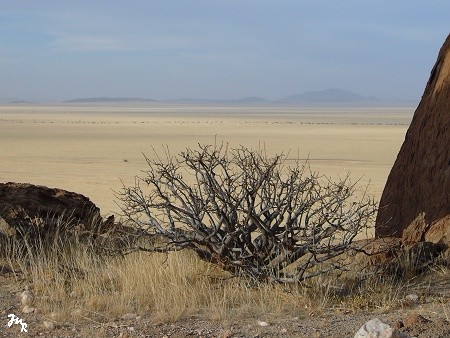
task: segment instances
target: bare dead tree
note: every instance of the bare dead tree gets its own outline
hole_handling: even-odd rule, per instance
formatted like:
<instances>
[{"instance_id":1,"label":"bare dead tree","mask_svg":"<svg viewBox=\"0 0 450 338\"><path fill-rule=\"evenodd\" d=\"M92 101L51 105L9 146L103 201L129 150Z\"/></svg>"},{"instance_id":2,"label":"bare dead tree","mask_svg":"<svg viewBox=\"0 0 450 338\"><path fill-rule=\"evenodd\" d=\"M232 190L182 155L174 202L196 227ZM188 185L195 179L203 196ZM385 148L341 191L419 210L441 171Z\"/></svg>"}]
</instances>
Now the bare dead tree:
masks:
<instances>
[{"instance_id":1,"label":"bare dead tree","mask_svg":"<svg viewBox=\"0 0 450 338\"><path fill-rule=\"evenodd\" d=\"M141 250L164 252L188 248L194 250L203 259L218 265L233 274L247 276L260 281L298 282L334 269L345 269L344 260L338 258L351 249L355 236L372 225L376 211L376 202L365 194L358 197L348 175L336 182L321 176L311 170L307 162L301 166L298 161L289 162L286 155L267 156L264 149L253 150L243 147L229 150L227 145L201 145L196 149L188 149L173 157L166 150L166 158L146 159L149 167L142 178L137 176L133 187L124 187L118 195L124 214L141 229L145 229L148 234L165 239L150 247L142 247Z\"/></svg>"}]
</instances>

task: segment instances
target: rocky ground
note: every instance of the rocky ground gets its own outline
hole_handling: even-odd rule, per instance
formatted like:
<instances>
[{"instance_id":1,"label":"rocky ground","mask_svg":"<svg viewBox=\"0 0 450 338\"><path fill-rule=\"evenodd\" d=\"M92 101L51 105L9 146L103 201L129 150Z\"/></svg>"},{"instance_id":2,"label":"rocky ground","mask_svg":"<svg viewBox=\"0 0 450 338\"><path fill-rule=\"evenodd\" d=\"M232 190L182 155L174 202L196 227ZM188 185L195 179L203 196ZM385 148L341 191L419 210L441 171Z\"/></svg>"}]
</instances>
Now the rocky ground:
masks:
<instances>
[{"instance_id":1,"label":"rocky ground","mask_svg":"<svg viewBox=\"0 0 450 338\"><path fill-rule=\"evenodd\" d=\"M157 323L152 319L151 314L140 316L130 313L118 318L107 318L101 322L89 318L89 314L85 314L83 319L70 318L65 321L53 320L51 314L42 313L38 308L30 314L21 302L21 295L27 286L25 282L16 276L4 266L0 272L0 337L123 337L237 337L353 337L360 327L368 320L377 317L411 337L425 338L423 337L438 338L450 337L450 288L444 288L434 297L418 297L417 301L413 298L402 308L387 311L377 310L370 311L341 309L331 309L317 310L294 317L273 319L269 318L245 318L215 322L199 317L186 318L175 323ZM20 332L22 327L21 323L14 323L8 326L11 320L11 314L15 315L17 320L27 324L27 332Z\"/></svg>"}]
</instances>

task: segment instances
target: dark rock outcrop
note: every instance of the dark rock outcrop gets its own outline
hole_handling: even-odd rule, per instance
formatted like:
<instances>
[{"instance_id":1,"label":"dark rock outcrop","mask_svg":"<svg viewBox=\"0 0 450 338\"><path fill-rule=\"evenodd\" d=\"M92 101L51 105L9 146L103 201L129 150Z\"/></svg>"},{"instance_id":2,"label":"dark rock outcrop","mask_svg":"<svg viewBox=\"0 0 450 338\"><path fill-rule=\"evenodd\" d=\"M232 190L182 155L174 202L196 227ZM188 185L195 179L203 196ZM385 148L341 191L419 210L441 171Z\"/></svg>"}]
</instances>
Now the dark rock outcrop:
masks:
<instances>
[{"instance_id":1,"label":"dark rock outcrop","mask_svg":"<svg viewBox=\"0 0 450 338\"><path fill-rule=\"evenodd\" d=\"M65 228L76 227L80 229L91 231L99 229L92 229L102 225L102 221L99 208L86 197L80 194L59 189L55 189L23 183L0 183L0 234L8 236L14 236L17 232L33 234L38 233L50 233L63 224ZM64 222L60 222L63 218Z\"/></svg>"},{"instance_id":2,"label":"dark rock outcrop","mask_svg":"<svg viewBox=\"0 0 450 338\"><path fill-rule=\"evenodd\" d=\"M80 245L86 245L85 250L93 249L98 253L104 255L120 255L138 250L138 245L144 245L150 241L148 234L143 230L134 228L116 221L113 214L105 219L101 217L99 208L84 195L64 190L22 183L0 183L0 252L3 243L24 243L21 249L38 250L41 254L43 249L62 249L69 243Z\"/></svg>"},{"instance_id":3,"label":"dark rock outcrop","mask_svg":"<svg viewBox=\"0 0 450 338\"><path fill-rule=\"evenodd\" d=\"M402 146L389 176L381 198L379 211L377 216L375 233L377 237L385 237L389 236L402 237L404 230L416 219L416 229L421 230L421 234L408 234L407 241L412 242L415 235L417 240L425 240L427 233L438 232L441 239L445 237L450 227L450 166L450 34L440 50L435 66L432 71L420 103L416 110ZM438 224L439 230L431 231L433 224Z\"/></svg>"}]
</instances>

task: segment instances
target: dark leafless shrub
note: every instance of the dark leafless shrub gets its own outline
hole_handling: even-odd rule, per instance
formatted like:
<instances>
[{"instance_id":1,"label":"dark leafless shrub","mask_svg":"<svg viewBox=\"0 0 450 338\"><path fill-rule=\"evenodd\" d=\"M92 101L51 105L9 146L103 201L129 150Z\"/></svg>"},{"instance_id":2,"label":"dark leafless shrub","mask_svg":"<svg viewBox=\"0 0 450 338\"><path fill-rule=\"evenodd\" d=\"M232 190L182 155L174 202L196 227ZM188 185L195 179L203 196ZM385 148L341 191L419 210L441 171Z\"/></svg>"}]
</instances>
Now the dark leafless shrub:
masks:
<instances>
[{"instance_id":1,"label":"dark leafless shrub","mask_svg":"<svg viewBox=\"0 0 450 338\"><path fill-rule=\"evenodd\" d=\"M285 155L267 156L264 150L253 150L243 147L232 149L223 144L211 146L199 145L198 149L188 149L174 157L167 150L165 160L156 156L155 160L147 158L148 168L142 177L137 177L133 187L124 187L118 195L124 214L137 226L158 239L152 246L139 248L143 250L164 252L188 248L194 250L203 259L216 264L236 275L247 276L259 281L298 282L331 270L344 269L348 261L341 258L351 249L355 236L372 225L376 209L375 201L364 193L358 195L348 176L336 182L321 176L311 170L307 162L301 166L298 161L289 161Z\"/></svg>"}]
</instances>

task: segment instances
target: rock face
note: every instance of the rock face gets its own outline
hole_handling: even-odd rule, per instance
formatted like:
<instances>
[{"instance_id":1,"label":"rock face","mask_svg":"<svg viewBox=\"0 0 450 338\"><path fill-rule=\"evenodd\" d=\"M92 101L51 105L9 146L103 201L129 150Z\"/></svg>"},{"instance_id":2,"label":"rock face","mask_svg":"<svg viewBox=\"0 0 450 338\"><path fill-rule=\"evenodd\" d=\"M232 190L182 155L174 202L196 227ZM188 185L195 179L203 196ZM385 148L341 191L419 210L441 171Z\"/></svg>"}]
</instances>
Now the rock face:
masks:
<instances>
[{"instance_id":1,"label":"rock face","mask_svg":"<svg viewBox=\"0 0 450 338\"><path fill-rule=\"evenodd\" d=\"M390 236L401 237L405 228L418 218L425 227L420 235L422 241L426 237L426 233L431 231L431 224L439 224L436 236L444 237L450 227L450 161L450 34L440 50L435 66L432 71L420 103L415 113L402 146L389 176L381 198L379 211L377 216L375 233L377 237L385 237ZM418 216L423 213L423 220Z\"/></svg>"},{"instance_id":2,"label":"rock face","mask_svg":"<svg viewBox=\"0 0 450 338\"><path fill-rule=\"evenodd\" d=\"M59 189L53 189L42 186L36 186L31 184L17 183L0 183L0 234L11 236L15 235L17 231L33 232L41 230L49 231L52 229L41 229L44 227L52 227L57 225L59 217L64 217L64 224L67 226L79 226L88 230L95 224L100 224L101 218L99 208L86 197L80 194L74 193Z\"/></svg>"}]
</instances>

